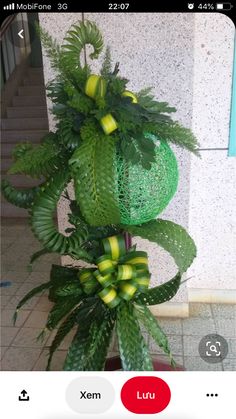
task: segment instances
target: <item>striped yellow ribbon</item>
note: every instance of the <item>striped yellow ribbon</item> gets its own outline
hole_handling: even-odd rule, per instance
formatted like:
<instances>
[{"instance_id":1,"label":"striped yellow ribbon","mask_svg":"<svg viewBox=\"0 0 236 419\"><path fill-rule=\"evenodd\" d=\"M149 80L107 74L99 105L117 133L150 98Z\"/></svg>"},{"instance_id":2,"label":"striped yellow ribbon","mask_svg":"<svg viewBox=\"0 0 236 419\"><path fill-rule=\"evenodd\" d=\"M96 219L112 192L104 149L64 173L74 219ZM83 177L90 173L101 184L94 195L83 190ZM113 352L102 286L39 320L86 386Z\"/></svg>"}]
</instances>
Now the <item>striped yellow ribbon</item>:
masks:
<instances>
[{"instance_id":1,"label":"striped yellow ribbon","mask_svg":"<svg viewBox=\"0 0 236 419\"><path fill-rule=\"evenodd\" d=\"M82 286L87 294L91 294L98 290L98 295L109 308L113 308L117 306L122 299L128 301L132 299L137 292L144 292L148 289L150 281L150 274L148 268L148 260L147 253L142 251L126 252L125 240L122 235L116 235L102 239L102 245L105 253L97 259L97 269L84 269L80 272L79 277ZM100 291L97 288L102 287Z\"/></svg>"}]
</instances>

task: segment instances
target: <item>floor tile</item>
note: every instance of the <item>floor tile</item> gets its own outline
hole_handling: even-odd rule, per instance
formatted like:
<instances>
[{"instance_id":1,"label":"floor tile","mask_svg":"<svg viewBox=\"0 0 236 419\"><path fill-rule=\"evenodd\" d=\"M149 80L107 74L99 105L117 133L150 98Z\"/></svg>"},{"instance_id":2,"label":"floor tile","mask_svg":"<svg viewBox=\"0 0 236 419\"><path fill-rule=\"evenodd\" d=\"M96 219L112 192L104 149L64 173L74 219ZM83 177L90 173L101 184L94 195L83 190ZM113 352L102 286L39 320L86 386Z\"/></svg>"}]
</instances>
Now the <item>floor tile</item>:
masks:
<instances>
[{"instance_id":1,"label":"floor tile","mask_svg":"<svg viewBox=\"0 0 236 419\"><path fill-rule=\"evenodd\" d=\"M203 318L211 318L212 316L210 304L198 303L190 303L189 308L189 316L190 318L194 317Z\"/></svg>"},{"instance_id":2,"label":"floor tile","mask_svg":"<svg viewBox=\"0 0 236 419\"><path fill-rule=\"evenodd\" d=\"M212 318L206 319L193 318L189 318L187 319L182 320L183 328L183 335L195 335L202 336L216 332L215 325Z\"/></svg>"},{"instance_id":3,"label":"floor tile","mask_svg":"<svg viewBox=\"0 0 236 419\"><path fill-rule=\"evenodd\" d=\"M1 345L4 346L9 346L20 329L16 327L1 327Z\"/></svg>"},{"instance_id":4,"label":"floor tile","mask_svg":"<svg viewBox=\"0 0 236 419\"><path fill-rule=\"evenodd\" d=\"M34 287L34 285L30 282L26 281L28 282L26 282L19 287L17 291L17 294L22 295L20 294L24 295L31 291ZM35 286L37 286L36 284Z\"/></svg>"},{"instance_id":5,"label":"floor tile","mask_svg":"<svg viewBox=\"0 0 236 419\"><path fill-rule=\"evenodd\" d=\"M151 354L153 355L151 356L153 360L156 360L162 362L162 361L167 363L170 364L170 360L168 356L159 354L155 356L155 355ZM182 368L183 366L183 357L178 355L174 355L173 358L177 365L181 366Z\"/></svg>"},{"instance_id":6,"label":"floor tile","mask_svg":"<svg viewBox=\"0 0 236 419\"><path fill-rule=\"evenodd\" d=\"M236 358L236 339L227 339L228 344L229 346L229 350L228 357L235 358Z\"/></svg>"},{"instance_id":7,"label":"floor tile","mask_svg":"<svg viewBox=\"0 0 236 419\"><path fill-rule=\"evenodd\" d=\"M35 271L35 270L29 274L28 281L36 284L40 284L46 282L48 282L50 278L50 272L43 272Z\"/></svg>"},{"instance_id":8,"label":"floor tile","mask_svg":"<svg viewBox=\"0 0 236 419\"><path fill-rule=\"evenodd\" d=\"M1 316L1 325L4 326L12 326L21 327L24 323L31 312L32 311L27 310L23 310L19 311L15 325L13 323L13 316L15 312L15 310L12 310L6 309L2 311Z\"/></svg>"},{"instance_id":9,"label":"floor tile","mask_svg":"<svg viewBox=\"0 0 236 419\"><path fill-rule=\"evenodd\" d=\"M174 335L181 335L182 333L182 329L181 320L179 319L173 318L170 318L166 319L157 319L159 324L163 329L166 334L169 335L173 334Z\"/></svg>"},{"instance_id":10,"label":"floor tile","mask_svg":"<svg viewBox=\"0 0 236 419\"><path fill-rule=\"evenodd\" d=\"M20 283L12 282L11 286L7 287L5 287L1 288L0 294L3 296L6 295L14 295L16 294L18 289L21 287L22 283Z\"/></svg>"},{"instance_id":11,"label":"floor tile","mask_svg":"<svg viewBox=\"0 0 236 419\"><path fill-rule=\"evenodd\" d=\"M184 356L184 366L187 371L221 371L223 370L222 365L221 363L215 364L213 364L207 363L200 358L201 357L188 356Z\"/></svg>"},{"instance_id":12,"label":"floor tile","mask_svg":"<svg viewBox=\"0 0 236 419\"><path fill-rule=\"evenodd\" d=\"M5 353L8 348L6 345L6 347L2 346L1 348L0 346L0 359L2 359Z\"/></svg>"},{"instance_id":13,"label":"floor tile","mask_svg":"<svg viewBox=\"0 0 236 419\"><path fill-rule=\"evenodd\" d=\"M2 360L2 370L5 371L28 371L32 370L36 362L39 357L41 350L42 349L32 348L21 348L11 347L6 351L4 356Z\"/></svg>"},{"instance_id":14,"label":"floor tile","mask_svg":"<svg viewBox=\"0 0 236 419\"><path fill-rule=\"evenodd\" d=\"M68 350L73 339L75 335L76 331L76 329L73 329L72 331L68 333L68 334L65 338L61 344L58 349L61 350ZM50 347L50 346L52 343L54 338L55 338L57 331L58 330L54 330L49 337L46 343L46 347Z\"/></svg>"},{"instance_id":15,"label":"floor tile","mask_svg":"<svg viewBox=\"0 0 236 419\"><path fill-rule=\"evenodd\" d=\"M234 319L236 322L236 305L234 304L211 304L213 315L216 318L230 319Z\"/></svg>"},{"instance_id":16,"label":"floor tile","mask_svg":"<svg viewBox=\"0 0 236 419\"><path fill-rule=\"evenodd\" d=\"M20 295L11 296L11 297L7 304L7 308L15 310L18 304L23 298L26 295L24 294ZM22 307L23 310L31 310L34 308L40 297L39 296L35 296L28 300Z\"/></svg>"},{"instance_id":17,"label":"floor tile","mask_svg":"<svg viewBox=\"0 0 236 419\"><path fill-rule=\"evenodd\" d=\"M14 339L11 345L13 347L21 347L25 348L30 347L44 347L48 339L48 334L46 335L44 340L38 339L37 338L42 331L42 329L40 328L32 328L25 327L21 328L17 335Z\"/></svg>"},{"instance_id":18,"label":"floor tile","mask_svg":"<svg viewBox=\"0 0 236 419\"><path fill-rule=\"evenodd\" d=\"M184 334L183 339L183 350L184 356L190 356L199 357L199 353L198 348L200 342L202 338L202 336L185 336Z\"/></svg>"},{"instance_id":19,"label":"floor tile","mask_svg":"<svg viewBox=\"0 0 236 419\"><path fill-rule=\"evenodd\" d=\"M183 351L182 336L176 335L178 336L172 335L168 336L167 336L169 344L170 349L173 355L183 355ZM154 354L154 353L159 354L164 354L163 350L158 346L152 338L150 338L149 347L150 352Z\"/></svg>"},{"instance_id":20,"label":"floor tile","mask_svg":"<svg viewBox=\"0 0 236 419\"><path fill-rule=\"evenodd\" d=\"M11 270L7 272L5 276L5 280L6 280L19 283L24 283L28 277L29 276L29 272L23 271L11 271ZM11 266L14 267L16 266Z\"/></svg>"},{"instance_id":21,"label":"floor tile","mask_svg":"<svg viewBox=\"0 0 236 419\"><path fill-rule=\"evenodd\" d=\"M7 308L9 300L10 301L12 297L13 296L7 295L9 296L4 295L6 296L0 296L0 302L1 310L4 310L2 309Z\"/></svg>"},{"instance_id":22,"label":"floor tile","mask_svg":"<svg viewBox=\"0 0 236 419\"><path fill-rule=\"evenodd\" d=\"M216 329L217 333L226 338L229 337L236 337L236 324L234 320L235 319L229 319L217 318L215 319Z\"/></svg>"},{"instance_id":23,"label":"floor tile","mask_svg":"<svg viewBox=\"0 0 236 419\"><path fill-rule=\"evenodd\" d=\"M44 311L49 312L52 307L53 307L54 303L50 302L47 296L41 296L36 304L34 309L38 311Z\"/></svg>"},{"instance_id":24,"label":"floor tile","mask_svg":"<svg viewBox=\"0 0 236 419\"><path fill-rule=\"evenodd\" d=\"M226 358L223 362L223 370L226 371L236 371L236 358L230 358L232 359Z\"/></svg>"},{"instance_id":25,"label":"floor tile","mask_svg":"<svg viewBox=\"0 0 236 419\"><path fill-rule=\"evenodd\" d=\"M63 366L67 353L67 351L57 350L59 351L56 351L53 357L50 370L53 371L61 371L63 370ZM44 349L41 354L38 360L34 366L34 371L45 371L48 359L48 350Z\"/></svg>"},{"instance_id":26,"label":"floor tile","mask_svg":"<svg viewBox=\"0 0 236 419\"><path fill-rule=\"evenodd\" d=\"M26 321L24 326L27 327L39 327L44 328L47 320L48 314L47 312L39 311L33 311L30 315Z\"/></svg>"}]
</instances>

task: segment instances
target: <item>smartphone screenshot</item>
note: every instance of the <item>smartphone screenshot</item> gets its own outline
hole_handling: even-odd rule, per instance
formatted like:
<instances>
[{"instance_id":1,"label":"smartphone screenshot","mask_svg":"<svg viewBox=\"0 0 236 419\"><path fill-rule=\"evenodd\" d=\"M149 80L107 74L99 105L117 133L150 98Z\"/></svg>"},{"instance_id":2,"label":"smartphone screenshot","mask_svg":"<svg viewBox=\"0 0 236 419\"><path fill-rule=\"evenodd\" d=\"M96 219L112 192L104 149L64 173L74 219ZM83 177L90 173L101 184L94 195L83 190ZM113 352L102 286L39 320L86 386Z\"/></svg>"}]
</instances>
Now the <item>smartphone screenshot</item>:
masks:
<instances>
[{"instance_id":1,"label":"smartphone screenshot","mask_svg":"<svg viewBox=\"0 0 236 419\"><path fill-rule=\"evenodd\" d=\"M98 4L63 2L8 2L1 2L1 243L1 335L1 397L0 410L2 419L108 419L117 418L210 419L235 418L236 338L236 76L235 9L234 3L166 2L102 2Z\"/></svg>"}]
</instances>

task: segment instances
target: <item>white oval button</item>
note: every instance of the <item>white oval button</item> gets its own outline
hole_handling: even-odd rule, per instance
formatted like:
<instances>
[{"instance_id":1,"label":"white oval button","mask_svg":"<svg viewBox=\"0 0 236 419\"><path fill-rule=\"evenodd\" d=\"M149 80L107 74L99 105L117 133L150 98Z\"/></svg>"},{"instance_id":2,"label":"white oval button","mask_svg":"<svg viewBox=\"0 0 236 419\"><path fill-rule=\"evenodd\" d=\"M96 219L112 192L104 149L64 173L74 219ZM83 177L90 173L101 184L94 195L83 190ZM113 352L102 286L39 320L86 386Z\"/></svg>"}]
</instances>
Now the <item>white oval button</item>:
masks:
<instances>
[{"instance_id":1,"label":"white oval button","mask_svg":"<svg viewBox=\"0 0 236 419\"><path fill-rule=\"evenodd\" d=\"M102 413L109 409L114 402L115 398L115 391L113 387L107 379L100 377L82 377L76 379L71 382L67 388L66 393L66 400L71 409L78 413L98 413Z\"/></svg>"}]
</instances>

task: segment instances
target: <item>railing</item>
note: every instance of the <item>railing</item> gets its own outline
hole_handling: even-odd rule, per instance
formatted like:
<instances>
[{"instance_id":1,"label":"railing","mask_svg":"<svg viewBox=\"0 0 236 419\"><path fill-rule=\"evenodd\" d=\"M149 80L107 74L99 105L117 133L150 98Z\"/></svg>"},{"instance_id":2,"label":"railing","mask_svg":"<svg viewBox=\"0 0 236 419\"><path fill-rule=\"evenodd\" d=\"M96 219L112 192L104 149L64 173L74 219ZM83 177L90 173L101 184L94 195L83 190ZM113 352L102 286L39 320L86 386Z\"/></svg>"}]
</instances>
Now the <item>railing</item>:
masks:
<instances>
[{"instance_id":1,"label":"railing","mask_svg":"<svg viewBox=\"0 0 236 419\"><path fill-rule=\"evenodd\" d=\"M24 60L28 57L31 51L29 30L27 13L21 13L9 17L4 21L0 30L1 50L1 88L2 88L13 72L18 64L19 65ZM22 28L24 32L23 39L17 37L19 32Z\"/></svg>"}]
</instances>

